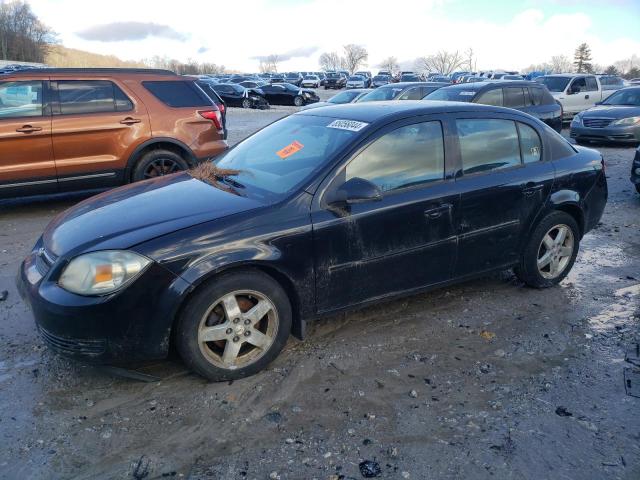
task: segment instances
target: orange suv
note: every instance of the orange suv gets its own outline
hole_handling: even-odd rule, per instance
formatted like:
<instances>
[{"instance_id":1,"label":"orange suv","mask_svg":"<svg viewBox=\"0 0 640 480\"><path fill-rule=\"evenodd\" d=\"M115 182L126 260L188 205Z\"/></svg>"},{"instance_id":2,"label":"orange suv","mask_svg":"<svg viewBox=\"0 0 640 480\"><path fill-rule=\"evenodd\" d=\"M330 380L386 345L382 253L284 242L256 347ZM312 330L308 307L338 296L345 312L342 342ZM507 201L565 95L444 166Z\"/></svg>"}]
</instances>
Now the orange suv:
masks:
<instances>
[{"instance_id":1,"label":"orange suv","mask_svg":"<svg viewBox=\"0 0 640 480\"><path fill-rule=\"evenodd\" d=\"M136 69L63 69L47 68L21 71L0 76L0 198L56 193L76 190L101 189L183 170L219 154L228 148L221 113L216 105L193 80L166 70Z\"/></svg>"}]
</instances>

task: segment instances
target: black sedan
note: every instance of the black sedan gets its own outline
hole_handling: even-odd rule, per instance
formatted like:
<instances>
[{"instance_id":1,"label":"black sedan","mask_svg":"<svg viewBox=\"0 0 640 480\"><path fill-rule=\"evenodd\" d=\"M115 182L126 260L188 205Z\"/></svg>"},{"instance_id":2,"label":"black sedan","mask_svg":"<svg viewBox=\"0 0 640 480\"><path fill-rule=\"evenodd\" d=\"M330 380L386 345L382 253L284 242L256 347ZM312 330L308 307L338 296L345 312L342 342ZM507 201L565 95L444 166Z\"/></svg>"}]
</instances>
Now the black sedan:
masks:
<instances>
[{"instance_id":1,"label":"black sedan","mask_svg":"<svg viewBox=\"0 0 640 480\"><path fill-rule=\"evenodd\" d=\"M262 86L261 90L268 102L272 105L290 105L301 106L317 102L320 100L318 96L313 90L301 88L289 83L279 83Z\"/></svg>"},{"instance_id":2,"label":"black sedan","mask_svg":"<svg viewBox=\"0 0 640 480\"><path fill-rule=\"evenodd\" d=\"M269 107L269 104L265 97L264 92L260 89L250 88L246 88L241 85L229 83L231 84L216 84L211 86L212 89L216 91L225 102L229 106L247 108L258 108L263 109Z\"/></svg>"},{"instance_id":3,"label":"black sedan","mask_svg":"<svg viewBox=\"0 0 640 480\"><path fill-rule=\"evenodd\" d=\"M307 321L394 297L411 294L513 266L520 280L537 289L557 285L572 269L582 237L599 222L608 197L602 157L597 151L572 145L537 119L515 110L471 104L435 102L382 102L324 107L291 115L253 134L217 159L194 170L131 184L85 200L54 218L21 266L17 286L34 313L41 337L56 351L95 362L120 363L165 357L173 343L186 365L210 380L231 380L259 372L280 353L291 333L302 337Z\"/></svg>"},{"instance_id":4,"label":"black sedan","mask_svg":"<svg viewBox=\"0 0 640 480\"><path fill-rule=\"evenodd\" d=\"M447 84L432 82L399 82L381 86L359 99L358 102L384 101L389 100L419 100L434 91Z\"/></svg>"},{"instance_id":5,"label":"black sedan","mask_svg":"<svg viewBox=\"0 0 640 480\"><path fill-rule=\"evenodd\" d=\"M426 96L424 100L440 100L477 103L481 104L506 107L525 112L541 120L559 133L562 129L562 106L554 99L545 86L537 82L521 81L487 81L481 82L458 84L446 86Z\"/></svg>"},{"instance_id":6,"label":"black sedan","mask_svg":"<svg viewBox=\"0 0 640 480\"><path fill-rule=\"evenodd\" d=\"M633 144L640 144L640 87L627 87L617 91L595 106L574 116L570 128L570 134L578 143L595 141L600 142L611 142Z\"/></svg>"},{"instance_id":7,"label":"black sedan","mask_svg":"<svg viewBox=\"0 0 640 480\"><path fill-rule=\"evenodd\" d=\"M337 72L328 72L326 75L325 85L324 86L325 90L328 89L340 89L346 87L347 77L341 73Z\"/></svg>"}]
</instances>

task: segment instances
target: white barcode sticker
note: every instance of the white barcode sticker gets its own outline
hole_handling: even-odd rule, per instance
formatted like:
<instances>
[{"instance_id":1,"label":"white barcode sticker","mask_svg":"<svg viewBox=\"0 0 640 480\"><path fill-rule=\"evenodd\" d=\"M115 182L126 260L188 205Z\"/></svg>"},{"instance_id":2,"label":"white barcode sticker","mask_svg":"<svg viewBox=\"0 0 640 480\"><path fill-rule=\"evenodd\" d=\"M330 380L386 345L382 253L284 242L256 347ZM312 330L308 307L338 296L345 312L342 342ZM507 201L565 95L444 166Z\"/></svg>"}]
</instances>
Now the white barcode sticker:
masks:
<instances>
[{"instance_id":1,"label":"white barcode sticker","mask_svg":"<svg viewBox=\"0 0 640 480\"><path fill-rule=\"evenodd\" d=\"M368 123L350 120L335 120L326 126L329 128L342 129L356 132L359 131L368 125Z\"/></svg>"}]
</instances>

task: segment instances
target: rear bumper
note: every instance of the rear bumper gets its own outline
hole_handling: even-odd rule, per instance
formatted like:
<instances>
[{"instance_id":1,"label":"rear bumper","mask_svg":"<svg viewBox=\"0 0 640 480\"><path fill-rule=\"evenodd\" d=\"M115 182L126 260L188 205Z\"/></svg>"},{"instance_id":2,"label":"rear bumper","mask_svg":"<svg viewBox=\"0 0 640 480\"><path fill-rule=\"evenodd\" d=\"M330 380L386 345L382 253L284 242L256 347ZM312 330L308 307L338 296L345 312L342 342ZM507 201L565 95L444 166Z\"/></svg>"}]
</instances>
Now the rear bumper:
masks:
<instances>
[{"instance_id":1,"label":"rear bumper","mask_svg":"<svg viewBox=\"0 0 640 480\"><path fill-rule=\"evenodd\" d=\"M226 140L215 140L210 142L204 143L199 143L191 146L194 155L196 159L203 160L208 160L216 157L227 150L228 150L229 146Z\"/></svg>"},{"instance_id":2,"label":"rear bumper","mask_svg":"<svg viewBox=\"0 0 640 480\"><path fill-rule=\"evenodd\" d=\"M623 143L629 143L634 144L640 142L640 126L628 126L597 128L592 128L572 123L570 131L570 137L578 141L610 142Z\"/></svg>"}]
</instances>

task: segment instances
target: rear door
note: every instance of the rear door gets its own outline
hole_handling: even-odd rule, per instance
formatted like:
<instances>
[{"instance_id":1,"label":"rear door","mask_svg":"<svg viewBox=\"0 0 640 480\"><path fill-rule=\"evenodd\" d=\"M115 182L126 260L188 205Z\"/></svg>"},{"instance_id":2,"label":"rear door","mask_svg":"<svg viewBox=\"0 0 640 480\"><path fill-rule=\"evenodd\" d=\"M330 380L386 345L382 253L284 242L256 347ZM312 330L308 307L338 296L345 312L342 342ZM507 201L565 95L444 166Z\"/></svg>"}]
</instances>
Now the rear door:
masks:
<instances>
[{"instance_id":1,"label":"rear door","mask_svg":"<svg viewBox=\"0 0 640 480\"><path fill-rule=\"evenodd\" d=\"M322 201L323 193L317 193L312 210L316 264L317 307L319 311L327 311L449 280L455 256L456 242L453 216L459 197L452 189L453 179L445 174L443 124L439 121L426 119L417 123L413 118L409 124L396 124L388 127L352 156L345 166L338 169L326 191L338 187L348 180L356 177L365 179L380 187L383 196L381 200L356 203L337 208L327 205Z\"/></svg>"},{"instance_id":2,"label":"rear door","mask_svg":"<svg viewBox=\"0 0 640 480\"><path fill-rule=\"evenodd\" d=\"M460 206L457 217L459 244L455 276L460 277L514 264L519 257L522 232L526 230L542 205L552 186L554 175L552 163L540 161L542 152L539 134L531 125L503 118L492 118L486 115L458 118L455 122L459 147L460 170L456 182L461 192Z\"/></svg>"},{"instance_id":3,"label":"rear door","mask_svg":"<svg viewBox=\"0 0 640 480\"><path fill-rule=\"evenodd\" d=\"M81 188L95 188L116 185L122 183L128 156L134 146L151 136L148 114L144 105L132 95L124 92L123 88L112 80L104 79L86 79L80 80L52 79L52 87L54 98L52 132L54 156L61 190L75 190Z\"/></svg>"},{"instance_id":4,"label":"rear door","mask_svg":"<svg viewBox=\"0 0 640 480\"><path fill-rule=\"evenodd\" d=\"M51 136L51 119L47 96L47 81L34 78L30 80L26 79L0 81L0 198L12 197L22 195L51 193L57 190L56 170L53 156Z\"/></svg>"}]
</instances>

